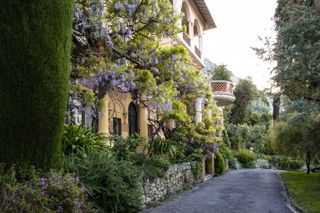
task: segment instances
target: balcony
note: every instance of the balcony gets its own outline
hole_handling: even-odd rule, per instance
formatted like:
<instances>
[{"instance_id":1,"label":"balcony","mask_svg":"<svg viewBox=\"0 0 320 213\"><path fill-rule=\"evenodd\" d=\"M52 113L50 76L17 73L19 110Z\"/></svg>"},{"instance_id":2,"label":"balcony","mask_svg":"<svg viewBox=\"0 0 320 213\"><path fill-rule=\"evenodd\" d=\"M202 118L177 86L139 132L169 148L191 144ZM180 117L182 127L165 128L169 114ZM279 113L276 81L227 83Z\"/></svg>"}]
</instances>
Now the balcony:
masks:
<instances>
[{"instance_id":1,"label":"balcony","mask_svg":"<svg viewBox=\"0 0 320 213\"><path fill-rule=\"evenodd\" d=\"M186 43L190 46L191 46L191 39L187 33L183 32L183 38Z\"/></svg>"},{"instance_id":2,"label":"balcony","mask_svg":"<svg viewBox=\"0 0 320 213\"><path fill-rule=\"evenodd\" d=\"M199 56L197 57L201 58L201 53L200 49L196 46L195 47L195 53Z\"/></svg>"},{"instance_id":3,"label":"balcony","mask_svg":"<svg viewBox=\"0 0 320 213\"><path fill-rule=\"evenodd\" d=\"M235 97L233 93L233 86L232 82L228 81L220 80L215 80L211 82L212 92L213 92L214 98L217 102L217 105L220 106L226 106L231 104L235 101Z\"/></svg>"}]
</instances>

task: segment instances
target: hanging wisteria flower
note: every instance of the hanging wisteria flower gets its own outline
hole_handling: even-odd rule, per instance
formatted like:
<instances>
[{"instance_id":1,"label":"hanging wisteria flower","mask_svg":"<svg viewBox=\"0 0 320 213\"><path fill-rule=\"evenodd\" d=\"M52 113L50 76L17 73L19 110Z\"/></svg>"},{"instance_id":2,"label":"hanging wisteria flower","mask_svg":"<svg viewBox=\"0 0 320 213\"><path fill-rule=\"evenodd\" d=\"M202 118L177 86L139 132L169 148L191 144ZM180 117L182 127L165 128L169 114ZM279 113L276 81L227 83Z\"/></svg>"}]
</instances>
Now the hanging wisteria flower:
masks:
<instances>
[{"instance_id":1,"label":"hanging wisteria flower","mask_svg":"<svg viewBox=\"0 0 320 213\"><path fill-rule=\"evenodd\" d=\"M132 81L130 81L129 85L129 89L130 91L134 90L136 86L134 82Z\"/></svg>"},{"instance_id":2,"label":"hanging wisteria flower","mask_svg":"<svg viewBox=\"0 0 320 213\"><path fill-rule=\"evenodd\" d=\"M117 2L114 7L116 7L114 8L118 11L122 9L123 5L119 2Z\"/></svg>"},{"instance_id":3,"label":"hanging wisteria flower","mask_svg":"<svg viewBox=\"0 0 320 213\"><path fill-rule=\"evenodd\" d=\"M137 7L138 6L134 4L130 4L126 6L128 7L127 8L129 11L130 16L132 16L132 15L135 11Z\"/></svg>"}]
</instances>

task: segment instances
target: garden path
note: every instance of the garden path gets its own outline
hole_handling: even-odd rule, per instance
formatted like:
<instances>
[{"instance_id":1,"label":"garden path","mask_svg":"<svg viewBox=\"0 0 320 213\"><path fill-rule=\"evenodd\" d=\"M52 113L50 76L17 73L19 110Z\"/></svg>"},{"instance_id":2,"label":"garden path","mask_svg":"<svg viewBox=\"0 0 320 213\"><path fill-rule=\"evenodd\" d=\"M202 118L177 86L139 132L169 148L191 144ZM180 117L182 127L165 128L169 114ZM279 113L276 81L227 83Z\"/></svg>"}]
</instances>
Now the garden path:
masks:
<instances>
[{"instance_id":1,"label":"garden path","mask_svg":"<svg viewBox=\"0 0 320 213\"><path fill-rule=\"evenodd\" d=\"M223 176L213 178L178 196L171 200L165 202L161 205L155 208L146 209L143 213L227 213L291 213L295 211L288 205L285 189L277 170L253 169L246 169L229 172Z\"/></svg>"}]
</instances>

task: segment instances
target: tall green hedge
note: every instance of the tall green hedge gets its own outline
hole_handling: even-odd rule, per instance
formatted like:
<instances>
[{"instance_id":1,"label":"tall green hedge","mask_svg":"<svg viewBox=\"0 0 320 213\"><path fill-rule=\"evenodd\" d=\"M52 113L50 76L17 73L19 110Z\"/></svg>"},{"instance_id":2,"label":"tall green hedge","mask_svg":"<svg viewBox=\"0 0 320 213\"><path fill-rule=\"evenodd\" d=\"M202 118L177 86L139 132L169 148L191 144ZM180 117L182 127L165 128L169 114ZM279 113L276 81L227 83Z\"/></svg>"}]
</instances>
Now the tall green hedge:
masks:
<instances>
[{"instance_id":1,"label":"tall green hedge","mask_svg":"<svg viewBox=\"0 0 320 213\"><path fill-rule=\"evenodd\" d=\"M63 131L63 123L67 97L67 86L70 70L71 35L73 0L10 0L8 1L0 1L0 160L9 165L13 163L20 165L34 165L44 169L55 166L59 163L60 155L61 139Z\"/></svg>"}]
</instances>

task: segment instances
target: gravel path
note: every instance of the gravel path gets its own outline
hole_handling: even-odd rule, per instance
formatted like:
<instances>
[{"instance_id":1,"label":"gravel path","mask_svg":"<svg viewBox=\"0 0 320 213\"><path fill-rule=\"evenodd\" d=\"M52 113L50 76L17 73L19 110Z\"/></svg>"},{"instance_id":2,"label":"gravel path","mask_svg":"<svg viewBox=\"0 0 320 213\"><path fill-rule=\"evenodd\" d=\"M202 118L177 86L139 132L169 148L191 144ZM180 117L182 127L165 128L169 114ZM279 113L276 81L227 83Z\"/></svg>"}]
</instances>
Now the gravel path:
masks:
<instances>
[{"instance_id":1,"label":"gravel path","mask_svg":"<svg viewBox=\"0 0 320 213\"><path fill-rule=\"evenodd\" d=\"M146 213L155 213L159 212L166 213L290 213L294 212L288 206L284 187L279 175L279 171L273 170L255 169L249 170L244 170L232 171L222 176L211 179L206 182L201 184L189 191L155 208L151 208L144 211Z\"/></svg>"}]
</instances>

